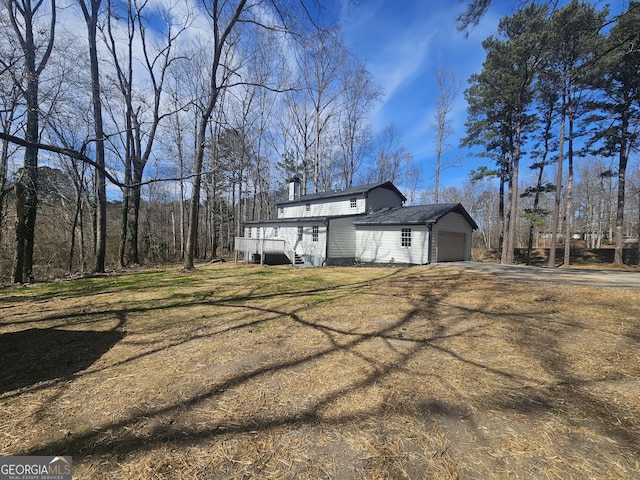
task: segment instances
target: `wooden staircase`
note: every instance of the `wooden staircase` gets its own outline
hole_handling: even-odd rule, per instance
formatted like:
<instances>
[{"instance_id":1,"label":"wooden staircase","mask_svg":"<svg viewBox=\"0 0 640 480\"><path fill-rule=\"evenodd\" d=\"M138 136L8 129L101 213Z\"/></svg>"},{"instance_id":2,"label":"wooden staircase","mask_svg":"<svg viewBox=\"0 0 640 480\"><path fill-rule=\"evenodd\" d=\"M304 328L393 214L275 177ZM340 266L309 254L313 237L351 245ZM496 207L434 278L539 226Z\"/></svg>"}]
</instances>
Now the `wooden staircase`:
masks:
<instances>
[{"instance_id":1,"label":"wooden staircase","mask_svg":"<svg viewBox=\"0 0 640 480\"><path fill-rule=\"evenodd\" d=\"M304 259L297 253L295 253L294 256L294 266L304 266L305 264Z\"/></svg>"}]
</instances>

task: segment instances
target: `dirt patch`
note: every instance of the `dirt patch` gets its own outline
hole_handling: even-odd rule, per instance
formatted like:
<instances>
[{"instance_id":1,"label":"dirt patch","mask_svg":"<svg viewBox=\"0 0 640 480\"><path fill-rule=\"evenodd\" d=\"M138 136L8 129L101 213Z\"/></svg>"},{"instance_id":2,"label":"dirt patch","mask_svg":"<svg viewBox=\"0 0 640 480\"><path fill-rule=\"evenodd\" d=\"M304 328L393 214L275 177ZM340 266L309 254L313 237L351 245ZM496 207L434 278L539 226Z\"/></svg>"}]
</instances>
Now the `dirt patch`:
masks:
<instances>
[{"instance_id":1,"label":"dirt patch","mask_svg":"<svg viewBox=\"0 0 640 480\"><path fill-rule=\"evenodd\" d=\"M0 455L61 454L74 455L74 478L336 478L638 478L640 470L640 292L601 288L515 283L459 268L433 267L364 269L348 268L302 269L216 264L186 275L178 270L72 282L3 291L0 300L0 344L10 346L18 336L26 350L39 350L27 370L21 367L19 355L0 350L3 368L0 374Z\"/></svg>"}]
</instances>

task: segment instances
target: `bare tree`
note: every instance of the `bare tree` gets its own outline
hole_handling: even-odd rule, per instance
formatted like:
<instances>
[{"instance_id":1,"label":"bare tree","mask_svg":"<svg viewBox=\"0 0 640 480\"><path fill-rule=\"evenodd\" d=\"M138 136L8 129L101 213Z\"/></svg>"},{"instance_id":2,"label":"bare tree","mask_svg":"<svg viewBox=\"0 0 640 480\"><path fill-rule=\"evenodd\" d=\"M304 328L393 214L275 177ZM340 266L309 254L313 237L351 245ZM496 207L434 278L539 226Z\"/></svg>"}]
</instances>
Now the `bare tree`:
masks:
<instances>
[{"instance_id":1,"label":"bare tree","mask_svg":"<svg viewBox=\"0 0 640 480\"><path fill-rule=\"evenodd\" d=\"M368 176L368 181L373 182L382 182L389 181L394 182L399 179L405 166L414 156L402 146L400 133L394 125L391 124L386 127L378 134L374 150L374 165Z\"/></svg>"},{"instance_id":2,"label":"bare tree","mask_svg":"<svg viewBox=\"0 0 640 480\"><path fill-rule=\"evenodd\" d=\"M191 204L190 202L188 232L183 265L185 269L189 270L194 268L198 230L198 217L200 198L201 178L207 141L207 133L208 123L216 106L222 89L226 87L230 81L228 72L236 70L232 68L225 69L224 60L224 54L237 39L235 33L242 16L247 8L247 0L240 0L232 3L213 1L203 5L207 14L211 27L213 50L208 67L208 75L206 87L202 101L197 104L200 116L196 139Z\"/></svg>"},{"instance_id":3,"label":"bare tree","mask_svg":"<svg viewBox=\"0 0 640 480\"><path fill-rule=\"evenodd\" d=\"M582 229L585 235L587 248L601 248L604 232L609 229L611 214L614 210L613 193L614 188L612 183L613 173L610 166L605 165L604 158L588 157L578 166L577 170L579 181L576 188L577 203L580 207L581 213Z\"/></svg>"},{"instance_id":4,"label":"bare tree","mask_svg":"<svg viewBox=\"0 0 640 480\"><path fill-rule=\"evenodd\" d=\"M140 187L146 166L152 154L157 131L161 121L172 112L161 112L166 75L171 65L178 57L174 54L176 41L189 23L189 18L183 19L184 23L176 28L170 12L163 10L155 12L165 23L163 43L155 47L150 40L149 25L146 8L148 3L128 2L126 13L127 22L126 27L127 32L126 52L123 56L117 47L120 43L116 35L118 13L110 2L106 34L109 48L117 74L117 84L125 105L125 182L133 186L124 190L122 227L120 242L119 264L139 263L138 236L141 193ZM143 49L141 61L150 87L149 100L146 100L134 83L134 44L137 39ZM139 101L135 97L142 97Z\"/></svg>"},{"instance_id":5,"label":"bare tree","mask_svg":"<svg viewBox=\"0 0 640 480\"><path fill-rule=\"evenodd\" d=\"M50 58L54 43L56 19L56 4L54 0L46 4L41 0L34 3L32 0L4 0L12 30L22 51L23 75L14 74L13 78L21 91L26 104L27 116L25 139L28 144L25 148L24 165L21 176L15 184L17 216L16 223L16 248L12 278L13 283L21 283L25 280L33 281L33 260L37 206L38 176L38 143L40 132L40 78ZM46 18L50 19L48 27L40 22L40 18ZM10 67L3 60L3 68Z\"/></svg>"},{"instance_id":6,"label":"bare tree","mask_svg":"<svg viewBox=\"0 0 640 480\"><path fill-rule=\"evenodd\" d=\"M374 105L380 98L382 94L381 89L373 83L371 75L363 63L352 61L351 65L345 70L343 75L344 91L343 95L344 99L339 121L339 139L341 151L341 167L343 180L345 187L352 187L355 176L362 164L370 143L371 136L368 119L369 114Z\"/></svg>"},{"instance_id":7,"label":"bare tree","mask_svg":"<svg viewBox=\"0 0 640 480\"><path fill-rule=\"evenodd\" d=\"M338 29L330 29L328 30L321 30L306 43L299 62L306 93L313 107L314 143L313 170L313 180L314 190L317 194L320 188L321 160L328 158L328 152L323 151L323 136L330 120L338 113L337 103L342 93L341 76L341 71L347 59L347 52L340 40Z\"/></svg>"},{"instance_id":8,"label":"bare tree","mask_svg":"<svg viewBox=\"0 0 640 480\"><path fill-rule=\"evenodd\" d=\"M310 103L303 98L302 99L294 92L287 92L285 102L286 106L280 118L280 124L282 128L283 134L282 133L284 147L283 156L289 155L290 151L286 146L290 143L286 140L290 139L293 151L291 160L296 165L292 165L292 174L302 173L302 194L306 194L308 181L311 174L314 139L313 130L313 112Z\"/></svg>"},{"instance_id":9,"label":"bare tree","mask_svg":"<svg viewBox=\"0 0 640 480\"><path fill-rule=\"evenodd\" d=\"M431 126L432 130L435 132L436 158L434 199L435 203L439 203L439 195L440 179L442 163L442 156L450 146L447 143L448 138L453 134L453 128L451 124L450 115L456 98L460 88L460 83L452 72L446 72L441 68L436 69L436 79L438 84L439 92L435 100L435 108L434 121Z\"/></svg>"},{"instance_id":10,"label":"bare tree","mask_svg":"<svg viewBox=\"0 0 640 480\"><path fill-rule=\"evenodd\" d=\"M87 26L91 84L91 96L93 115L93 123L95 138L95 161L97 165L95 172L96 214L95 245L95 262L94 271L99 272L105 272L107 211L106 182L104 174L105 162L105 137L103 121L100 74L99 66L97 37L98 29L98 21L102 0L77 0L80 7ZM77 185L81 183L79 178L74 180Z\"/></svg>"}]
</instances>

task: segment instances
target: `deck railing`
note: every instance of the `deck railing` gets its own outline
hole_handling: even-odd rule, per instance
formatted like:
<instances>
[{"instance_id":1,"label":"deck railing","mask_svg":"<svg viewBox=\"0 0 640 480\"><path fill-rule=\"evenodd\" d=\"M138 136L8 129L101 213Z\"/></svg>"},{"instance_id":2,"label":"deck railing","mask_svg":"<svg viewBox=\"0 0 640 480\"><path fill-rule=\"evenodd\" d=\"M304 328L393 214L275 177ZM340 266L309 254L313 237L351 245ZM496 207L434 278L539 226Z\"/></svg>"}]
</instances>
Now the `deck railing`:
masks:
<instances>
[{"instance_id":1,"label":"deck railing","mask_svg":"<svg viewBox=\"0 0 640 480\"><path fill-rule=\"evenodd\" d=\"M257 239L242 237L235 237L235 252L246 252L258 254L273 253L281 253L285 255L294 266L295 264L295 253L292 247L286 240L280 239L267 239L263 238Z\"/></svg>"}]
</instances>

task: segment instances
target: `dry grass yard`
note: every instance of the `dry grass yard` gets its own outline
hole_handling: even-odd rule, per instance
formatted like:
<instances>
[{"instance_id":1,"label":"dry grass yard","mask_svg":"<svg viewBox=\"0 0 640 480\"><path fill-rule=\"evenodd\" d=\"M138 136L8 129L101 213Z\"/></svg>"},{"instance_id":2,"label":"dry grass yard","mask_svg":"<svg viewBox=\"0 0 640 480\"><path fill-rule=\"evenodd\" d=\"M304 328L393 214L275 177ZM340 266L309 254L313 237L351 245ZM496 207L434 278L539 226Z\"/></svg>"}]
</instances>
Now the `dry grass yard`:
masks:
<instances>
[{"instance_id":1,"label":"dry grass yard","mask_svg":"<svg viewBox=\"0 0 640 480\"><path fill-rule=\"evenodd\" d=\"M0 455L73 455L75 479L331 479L640 478L640 291L508 282L483 274L446 267L293 269L228 263L202 266L191 274L174 268L0 290Z\"/></svg>"}]
</instances>

